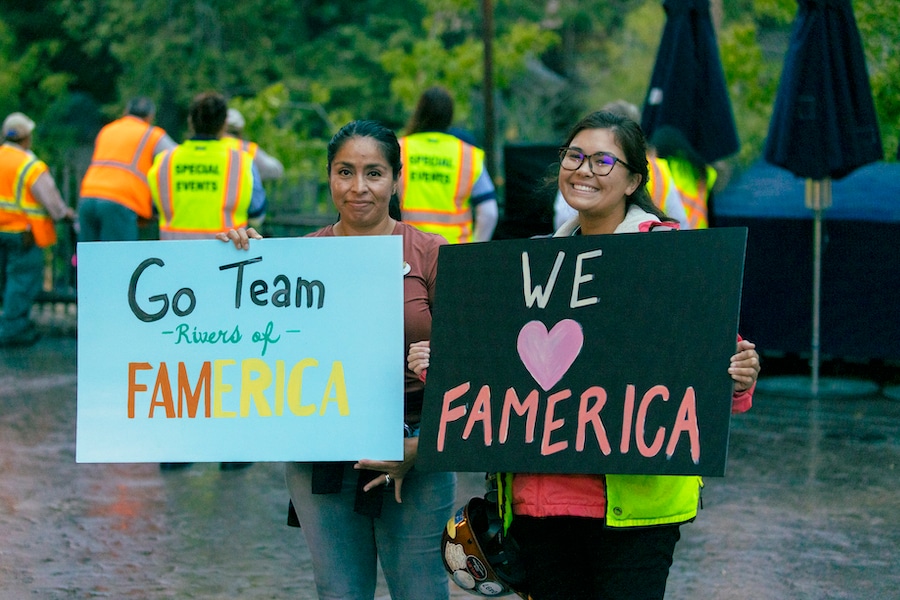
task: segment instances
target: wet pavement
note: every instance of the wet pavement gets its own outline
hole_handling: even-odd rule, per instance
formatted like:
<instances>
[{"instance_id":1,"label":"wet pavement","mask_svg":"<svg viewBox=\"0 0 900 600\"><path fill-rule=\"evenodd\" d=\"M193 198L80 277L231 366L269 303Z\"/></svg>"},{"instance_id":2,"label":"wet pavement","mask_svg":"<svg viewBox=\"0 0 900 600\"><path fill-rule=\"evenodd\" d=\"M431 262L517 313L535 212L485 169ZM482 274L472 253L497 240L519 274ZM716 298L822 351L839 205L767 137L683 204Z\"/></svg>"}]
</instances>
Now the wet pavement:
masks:
<instances>
[{"instance_id":1,"label":"wet pavement","mask_svg":"<svg viewBox=\"0 0 900 600\"><path fill-rule=\"evenodd\" d=\"M287 496L279 463L259 463L240 471L222 472L216 464L198 464L182 471L162 472L156 464L75 464L76 346L72 307L52 308L43 316L45 335L36 346L26 349L0 349L0 600L78 598L315 599L309 556L301 531L285 526ZM684 527L669 582L668 599L900 599L900 402L878 392L857 398L801 398L758 392L753 410L733 420L727 477L707 479L698 521ZM458 506L481 491L481 474L461 474ZM389 598L384 584L379 585L378 599ZM474 597L454 588L454 599Z\"/></svg>"}]
</instances>

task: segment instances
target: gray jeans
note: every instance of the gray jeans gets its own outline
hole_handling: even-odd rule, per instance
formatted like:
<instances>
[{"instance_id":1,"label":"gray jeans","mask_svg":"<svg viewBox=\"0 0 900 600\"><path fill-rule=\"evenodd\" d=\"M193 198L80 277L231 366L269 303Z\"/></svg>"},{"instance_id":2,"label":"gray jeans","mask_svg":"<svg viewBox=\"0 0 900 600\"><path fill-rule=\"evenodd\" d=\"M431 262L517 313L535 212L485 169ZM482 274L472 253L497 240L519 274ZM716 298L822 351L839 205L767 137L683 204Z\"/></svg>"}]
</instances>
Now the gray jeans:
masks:
<instances>
[{"instance_id":1,"label":"gray jeans","mask_svg":"<svg viewBox=\"0 0 900 600\"><path fill-rule=\"evenodd\" d=\"M311 554L317 590L320 600L370 600L374 598L377 579L377 560L381 560L381 566L393 600L447 600L449 596L448 576L441 559L441 534L452 514L455 497L456 477L454 473L429 473L411 470L402 484L402 504L395 503L393 486L385 489L381 516L374 518L354 513L355 492L358 474L350 465L345 468L341 492L332 494L311 494L312 465L305 463L286 463L286 482Z\"/></svg>"}]
</instances>

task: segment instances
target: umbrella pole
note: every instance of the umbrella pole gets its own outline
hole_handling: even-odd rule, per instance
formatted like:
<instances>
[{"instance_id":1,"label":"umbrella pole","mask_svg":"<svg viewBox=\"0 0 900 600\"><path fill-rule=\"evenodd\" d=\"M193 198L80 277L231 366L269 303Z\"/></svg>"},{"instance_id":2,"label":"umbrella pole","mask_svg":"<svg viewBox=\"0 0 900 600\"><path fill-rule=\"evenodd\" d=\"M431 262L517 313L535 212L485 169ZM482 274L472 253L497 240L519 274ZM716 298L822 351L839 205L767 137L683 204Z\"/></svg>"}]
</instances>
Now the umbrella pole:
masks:
<instances>
[{"instance_id":1,"label":"umbrella pole","mask_svg":"<svg viewBox=\"0 0 900 600\"><path fill-rule=\"evenodd\" d=\"M806 206L814 211L813 252L813 286L812 309L811 376L811 393L813 397L818 396L819 390L820 355L820 319L821 297L822 245L822 223L825 209L831 206L831 178L820 180L806 179Z\"/></svg>"}]
</instances>

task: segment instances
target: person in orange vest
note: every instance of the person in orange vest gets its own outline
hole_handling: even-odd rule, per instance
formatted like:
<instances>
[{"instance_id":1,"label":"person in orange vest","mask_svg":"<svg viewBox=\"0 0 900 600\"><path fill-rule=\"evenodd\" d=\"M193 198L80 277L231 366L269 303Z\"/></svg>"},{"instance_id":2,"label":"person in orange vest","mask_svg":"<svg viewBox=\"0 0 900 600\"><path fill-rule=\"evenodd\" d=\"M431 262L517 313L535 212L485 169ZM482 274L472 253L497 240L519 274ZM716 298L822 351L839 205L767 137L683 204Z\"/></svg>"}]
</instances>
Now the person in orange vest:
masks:
<instances>
[{"instance_id":1,"label":"person in orange vest","mask_svg":"<svg viewBox=\"0 0 900 600\"><path fill-rule=\"evenodd\" d=\"M448 132L453 120L454 103L449 93L441 87L431 87L423 93L407 127L407 135L401 138L402 166L399 195L401 220L425 231L440 234L451 243L491 240L498 218L498 208L494 186L484 164L484 151Z\"/></svg>"},{"instance_id":2,"label":"person in orange vest","mask_svg":"<svg viewBox=\"0 0 900 600\"><path fill-rule=\"evenodd\" d=\"M179 146L163 153L155 160L148 175L151 196L159 217L159 231L161 240L212 239L216 233L247 226L249 219L260 219L266 210L266 198L259 173L249 153L232 147L221 139L225 129L227 106L224 96L216 92L205 92L194 97L189 110L189 125L193 135Z\"/></svg>"},{"instance_id":3,"label":"person in orange vest","mask_svg":"<svg viewBox=\"0 0 900 600\"><path fill-rule=\"evenodd\" d=\"M66 219L74 221L76 212L64 202L46 164L35 156L31 150L34 122L21 112L14 112L4 119L2 130L4 142L0 147L0 266L5 283L2 314L0 318L0 347L33 345L41 336L30 318L31 308L41 290L44 273L44 249L56 243L55 221Z\"/></svg>"},{"instance_id":4,"label":"person in orange vest","mask_svg":"<svg viewBox=\"0 0 900 600\"><path fill-rule=\"evenodd\" d=\"M263 181L277 179L281 179L284 175L284 167L278 159L264 151L257 143L244 139L245 118L236 108L228 108L226 119L226 128L222 140L234 147L246 151L251 155Z\"/></svg>"},{"instance_id":5,"label":"person in orange vest","mask_svg":"<svg viewBox=\"0 0 900 600\"><path fill-rule=\"evenodd\" d=\"M139 238L139 219L151 219L152 205L146 176L155 156L176 146L176 142L162 129L152 125L156 112L155 105L149 98L139 97L128 102L124 116L104 126L96 137L92 160L82 180L80 193L79 218L80 227L79 241L133 241Z\"/></svg>"}]
</instances>

